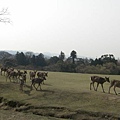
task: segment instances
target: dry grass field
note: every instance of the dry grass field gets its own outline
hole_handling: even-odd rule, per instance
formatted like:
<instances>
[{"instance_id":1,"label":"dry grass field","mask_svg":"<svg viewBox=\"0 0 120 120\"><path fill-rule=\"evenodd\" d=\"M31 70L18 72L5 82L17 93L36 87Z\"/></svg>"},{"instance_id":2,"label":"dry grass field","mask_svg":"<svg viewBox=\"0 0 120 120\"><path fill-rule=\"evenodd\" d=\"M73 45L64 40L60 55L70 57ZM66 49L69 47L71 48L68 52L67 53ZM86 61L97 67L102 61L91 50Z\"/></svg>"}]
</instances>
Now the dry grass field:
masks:
<instances>
[{"instance_id":1,"label":"dry grass field","mask_svg":"<svg viewBox=\"0 0 120 120\"><path fill-rule=\"evenodd\" d=\"M0 116L1 116L0 120L8 120L8 118L13 120L17 120L19 116L19 120L37 120L38 118L42 120L63 120L67 119L74 120L108 120L106 119L113 120L117 120L120 115L120 94L116 95L115 94L113 90L113 88L111 88L111 94L108 94L108 89L110 84L106 82L104 85L105 93L102 92L102 90L101 86L98 87L98 91L90 90L90 77L92 74L69 73L56 72L49 72L48 75L47 79L44 84L41 85L42 90L37 91L33 88L32 92L30 88L31 82L29 79L29 75L27 73L27 82L23 92L19 90L19 85L20 84L11 82L10 83L9 78L7 82L5 76L1 75L0 76ZM110 80L115 79L116 79L120 80L120 76L118 75L110 75L109 74ZM120 93L120 87L115 90L119 93ZM103 77L108 75L98 75Z\"/></svg>"}]
</instances>

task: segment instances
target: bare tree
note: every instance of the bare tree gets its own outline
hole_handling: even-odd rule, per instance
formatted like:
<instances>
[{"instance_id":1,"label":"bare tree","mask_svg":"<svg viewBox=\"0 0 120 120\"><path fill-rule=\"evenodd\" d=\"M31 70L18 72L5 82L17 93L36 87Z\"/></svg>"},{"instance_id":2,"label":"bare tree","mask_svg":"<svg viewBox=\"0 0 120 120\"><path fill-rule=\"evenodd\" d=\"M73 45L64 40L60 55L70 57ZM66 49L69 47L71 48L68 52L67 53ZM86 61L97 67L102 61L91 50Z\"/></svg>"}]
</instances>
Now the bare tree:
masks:
<instances>
[{"instance_id":1,"label":"bare tree","mask_svg":"<svg viewBox=\"0 0 120 120\"><path fill-rule=\"evenodd\" d=\"M0 12L0 22L7 23L11 23L11 22L10 18L4 16L10 15L9 11L8 13L8 8L3 8Z\"/></svg>"}]
</instances>

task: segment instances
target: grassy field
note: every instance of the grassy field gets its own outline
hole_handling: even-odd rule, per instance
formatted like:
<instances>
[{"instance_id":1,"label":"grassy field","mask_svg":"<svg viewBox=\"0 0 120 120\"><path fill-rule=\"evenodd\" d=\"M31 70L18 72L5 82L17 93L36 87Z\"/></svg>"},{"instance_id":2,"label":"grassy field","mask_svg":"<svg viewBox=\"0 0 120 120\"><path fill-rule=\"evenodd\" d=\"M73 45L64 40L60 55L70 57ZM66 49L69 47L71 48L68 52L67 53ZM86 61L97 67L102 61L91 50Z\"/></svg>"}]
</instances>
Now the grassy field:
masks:
<instances>
[{"instance_id":1,"label":"grassy field","mask_svg":"<svg viewBox=\"0 0 120 120\"><path fill-rule=\"evenodd\" d=\"M24 116L20 119L23 120L27 120L27 118L32 120L36 120L41 117L42 117L43 120L55 120L72 119L79 120L80 118L83 119L89 119L94 120L101 119L99 120L108 119L116 119L117 120L117 117L120 117L120 94L116 95L115 94L113 90L113 88L111 88L111 94L108 94L109 83L104 83L104 88L106 93L103 93L100 85L97 92L92 89L91 92L89 88L90 84L90 78L91 74L70 73L54 72L48 72L48 77L44 84L41 85L42 89L43 90L36 91L34 88L31 92L30 87L31 83L29 79L29 76L27 74L27 80L26 87L24 87L24 91L22 93L19 89L19 84L11 82L9 80L6 82L5 76L0 76L0 97L2 97L8 101L17 101L20 103L28 104L28 106L23 106L12 110L14 110L15 114L19 114L20 116ZM12 117L9 113L9 110L5 111L6 106L4 106L0 105L1 111L0 113L3 118L7 117L4 113L8 112L8 115ZM120 76L118 75L109 75L111 81L113 79L119 79L120 81ZM120 93L120 89L118 88L115 90L119 93ZM31 113L33 113L33 117L31 117ZM99 75L104 77L106 75ZM22 111L19 113L15 111L17 111ZM15 119L12 120L17 120L13 114ZM27 109L23 109L21 108L26 108L27 107ZM2 101L1 104L3 104Z\"/></svg>"}]
</instances>

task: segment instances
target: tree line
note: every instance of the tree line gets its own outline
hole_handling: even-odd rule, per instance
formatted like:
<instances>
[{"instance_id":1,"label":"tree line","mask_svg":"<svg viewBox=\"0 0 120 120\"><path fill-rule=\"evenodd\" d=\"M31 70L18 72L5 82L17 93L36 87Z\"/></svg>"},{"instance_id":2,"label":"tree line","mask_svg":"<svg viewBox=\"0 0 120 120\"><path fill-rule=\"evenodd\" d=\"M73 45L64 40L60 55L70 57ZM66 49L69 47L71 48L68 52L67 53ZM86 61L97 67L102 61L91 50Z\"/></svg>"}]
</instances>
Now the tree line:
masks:
<instances>
[{"instance_id":1,"label":"tree line","mask_svg":"<svg viewBox=\"0 0 120 120\"><path fill-rule=\"evenodd\" d=\"M44 54L40 53L37 55L36 55L32 52L25 52L27 53L21 52L17 52L14 57L11 58L3 57L2 62L2 66L8 67L12 67L28 69L34 69L50 71L68 72L80 73L84 73L101 74L120 74L120 64L119 60L116 60L113 54L107 54L103 55L99 58L94 59L90 58L78 58L77 56L77 52L74 50L72 50L69 56L69 57L66 58L65 53L61 51L59 55L60 56L53 56L49 58L45 57Z\"/></svg>"}]
</instances>

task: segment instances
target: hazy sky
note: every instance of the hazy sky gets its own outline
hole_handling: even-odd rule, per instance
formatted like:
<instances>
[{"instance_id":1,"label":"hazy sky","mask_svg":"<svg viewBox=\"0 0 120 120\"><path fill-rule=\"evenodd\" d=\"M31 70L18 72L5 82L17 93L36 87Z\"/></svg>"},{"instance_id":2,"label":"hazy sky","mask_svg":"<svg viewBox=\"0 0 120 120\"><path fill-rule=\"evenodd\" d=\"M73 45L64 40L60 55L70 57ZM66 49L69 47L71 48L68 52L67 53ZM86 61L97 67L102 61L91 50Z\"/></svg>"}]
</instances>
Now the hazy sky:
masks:
<instances>
[{"instance_id":1,"label":"hazy sky","mask_svg":"<svg viewBox=\"0 0 120 120\"><path fill-rule=\"evenodd\" d=\"M104 54L111 54L111 53L115 55L115 57L120 57L120 4L120 0L18 0L0 0L0 9L7 8L11 15L7 16L13 21L12 25L8 24L0 23L0 50L24 50L36 52L41 53L47 52L60 54L62 50L66 55L70 55L71 50L75 50L79 56L92 57L98 57Z\"/></svg>"}]
</instances>

